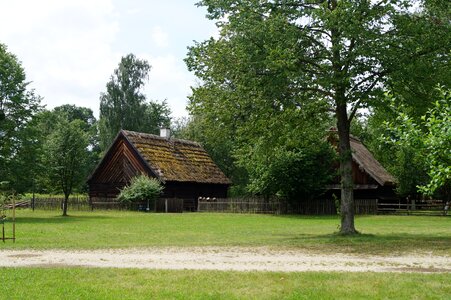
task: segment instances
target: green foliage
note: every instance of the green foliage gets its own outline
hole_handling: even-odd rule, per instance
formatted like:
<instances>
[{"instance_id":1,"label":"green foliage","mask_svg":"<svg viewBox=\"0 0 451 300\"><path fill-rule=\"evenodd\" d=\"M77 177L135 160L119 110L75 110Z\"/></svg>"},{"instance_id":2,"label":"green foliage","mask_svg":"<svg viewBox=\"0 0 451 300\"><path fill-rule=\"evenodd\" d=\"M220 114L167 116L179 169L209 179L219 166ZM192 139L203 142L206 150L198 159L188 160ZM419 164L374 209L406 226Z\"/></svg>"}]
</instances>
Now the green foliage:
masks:
<instances>
[{"instance_id":1,"label":"green foliage","mask_svg":"<svg viewBox=\"0 0 451 300\"><path fill-rule=\"evenodd\" d=\"M99 150L97 128L98 123L91 109L86 107L81 107L74 105L65 104L61 106L56 107L49 113L53 115L53 119L63 115L70 122L76 120L81 120L82 128L84 132L88 135L89 141L89 146L92 153L98 154ZM50 131L53 123L51 124L47 124ZM43 118L40 119L45 122ZM49 119L52 120L52 118Z\"/></svg>"},{"instance_id":2,"label":"green foliage","mask_svg":"<svg viewBox=\"0 0 451 300\"><path fill-rule=\"evenodd\" d=\"M267 195L276 195L291 202L298 202L318 195L324 191L324 186L332 180L333 169L332 169L334 153L330 146L324 143L319 142L317 147L303 148L290 151L278 149L275 149L275 154L267 164L263 164L260 168L255 167L253 172L250 171L251 181L250 188L252 192Z\"/></svg>"},{"instance_id":3,"label":"green foliage","mask_svg":"<svg viewBox=\"0 0 451 300\"><path fill-rule=\"evenodd\" d=\"M386 123L395 123L397 112L391 108L391 101L384 101L385 105L373 110L369 117L365 126L362 130L364 138L363 140L375 157L387 170L391 174L397 179L396 189L399 196L403 197L407 196L417 198L419 194L416 187L419 183L424 183L427 179L426 171L421 159L418 159L417 150L411 146L405 145L403 146L381 140L381 136L386 135Z\"/></svg>"},{"instance_id":4,"label":"green foliage","mask_svg":"<svg viewBox=\"0 0 451 300\"><path fill-rule=\"evenodd\" d=\"M61 192L61 185L56 177L50 175L47 165L47 161L48 155L46 147L50 138L61 126L61 121L65 124L77 121L79 129L83 132L88 141L87 150L87 156L84 161L83 166L85 174L94 168L98 161L100 151L98 143L97 128L97 122L91 109L83 107L78 107L74 105L63 105L50 110L43 110L36 115L35 121L32 125L36 142L34 150L33 165L34 166L33 173L28 175L34 180L28 186L27 191L32 191L46 193L56 193ZM84 180L80 180L73 186L73 190L77 192L83 192L86 186Z\"/></svg>"},{"instance_id":5,"label":"green foliage","mask_svg":"<svg viewBox=\"0 0 451 300\"><path fill-rule=\"evenodd\" d=\"M146 97L142 92L144 85L148 78L148 74L151 68L148 62L137 58L131 53L126 56L122 57L118 67L114 72L106 86L106 93L101 93L100 100L100 116L99 125L100 145L102 150L106 150L109 146L120 129L151 133L158 133L158 129L163 126L168 127L170 120L170 111L165 100L161 103L155 102L146 103Z\"/></svg>"},{"instance_id":6,"label":"green foliage","mask_svg":"<svg viewBox=\"0 0 451 300\"><path fill-rule=\"evenodd\" d=\"M342 186L347 199L342 199L343 230L353 232L351 204L352 173L349 138L350 123L359 109L377 106L386 88L393 86L412 89L408 95L414 92L416 87L428 88L435 82L433 78L420 85L411 81L408 76L418 74L431 77L426 71L431 66L445 74L449 62L450 24L446 14L439 14L435 4L421 5L414 11L412 1L403 0L383 1L303 1L203 0L198 4L206 7L210 19L215 20L220 32L219 38L213 38L190 47L186 62L190 70L201 79L202 84L194 89L190 101L189 110L195 117L202 116L215 133L227 132L232 137L232 151L241 151L253 147L254 139L247 136L272 136L270 131L265 132L266 120L273 122L278 119L281 127L290 121L296 124L300 119L283 119L284 112L302 110L311 103L318 103L316 114L327 114L333 111L339 135Z\"/></svg>"},{"instance_id":7,"label":"green foliage","mask_svg":"<svg viewBox=\"0 0 451 300\"><path fill-rule=\"evenodd\" d=\"M9 187L9 182L5 181L1 181L0 184L0 209L2 208L2 204L3 205L8 202L9 202L9 196L11 193L9 190L8 185Z\"/></svg>"},{"instance_id":8,"label":"green foliage","mask_svg":"<svg viewBox=\"0 0 451 300\"><path fill-rule=\"evenodd\" d=\"M240 143L246 146L235 150L234 154L240 166L244 167L249 175L248 189L253 193L267 195L265 196L277 195L293 202L316 196L323 190L325 185L329 182L333 173L333 161L335 157L334 151L325 138L330 120L319 115L314 116L304 116L300 114L308 114L309 108L305 107L303 111L296 109L285 111L258 121L258 127L249 126L247 134L241 137ZM313 105L312 110L318 107ZM284 124L279 123L283 120Z\"/></svg>"},{"instance_id":9,"label":"green foliage","mask_svg":"<svg viewBox=\"0 0 451 300\"><path fill-rule=\"evenodd\" d=\"M66 118L70 122L77 120L81 120L80 124L81 128L88 138L88 155L86 163L86 167L89 172L94 169L98 162L100 157L100 149L98 131L98 122L94 116L92 109L85 107L81 107L73 105L66 104L61 106L55 107L50 113L57 118L61 117ZM75 186L76 190L80 192L86 191L85 181L82 184Z\"/></svg>"},{"instance_id":10,"label":"green foliage","mask_svg":"<svg viewBox=\"0 0 451 300\"><path fill-rule=\"evenodd\" d=\"M400 15L395 18L396 36L393 36L392 47L384 59L386 65L390 66L390 75L387 85L390 91L396 98L398 102L403 104L409 115L415 120L424 115L433 105L437 96L435 86L450 86L451 80L449 47L440 45L451 45L451 37L449 33L451 29L450 17L451 13L451 1L422 0L417 2L419 8L412 13Z\"/></svg>"},{"instance_id":11,"label":"green foliage","mask_svg":"<svg viewBox=\"0 0 451 300\"><path fill-rule=\"evenodd\" d=\"M393 109L397 112L397 116L394 122L386 122L387 133L384 136L384 141L394 146L397 156L401 158L404 165L400 168L406 176L401 176L400 179L401 184L416 184L420 192L427 195L431 195L438 191L440 191L449 196L451 189L451 93L449 89L439 88L440 98L434 103L434 107L429 110L421 119L420 123L416 123L413 118L408 115L404 106L397 104L393 99L392 104ZM409 178L409 175L420 173L423 169L427 174L426 180L422 181L414 181L418 177ZM406 165L410 165L416 167L413 169L407 169Z\"/></svg>"},{"instance_id":12,"label":"green foliage","mask_svg":"<svg viewBox=\"0 0 451 300\"><path fill-rule=\"evenodd\" d=\"M427 185L419 186L420 191L429 195L442 188L445 189L448 194L451 194L451 89L445 90L441 89L441 98L435 102L435 106L431 109L428 112L422 119L426 128L427 134L424 141L426 149L426 158L429 163L428 173L430 180Z\"/></svg>"},{"instance_id":13,"label":"green foliage","mask_svg":"<svg viewBox=\"0 0 451 300\"><path fill-rule=\"evenodd\" d=\"M163 187L159 181L154 178L150 178L145 175L141 175L133 178L128 186L124 187L121 191L118 197L118 200L123 203L127 203L145 201L149 201L149 205L153 207L153 204L163 191Z\"/></svg>"},{"instance_id":14,"label":"green foliage","mask_svg":"<svg viewBox=\"0 0 451 300\"><path fill-rule=\"evenodd\" d=\"M34 150L36 146L36 141L32 125L34 121L36 113L40 110L40 97L35 94L33 90L28 90L28 84L24 70L16 56L7 51L7 47L0 43L0 181L9 181L12 189L18 192L23 192L30 185L31 181L30 170L33 170Z\"/></svg>"},{"instance_id":15,"label":"green foliage","mask_svg":"<svg viewBox=\"0 0 451 300\"><path fill-rule=\"evenodd\" d=\"M73 191L73 188L82 184L86 178L88 173L88 159L89 155L88 148L89 141L87 133L83 130L84 122L78 119L70 121L64 116L59 118L54 130L47 138L43 146L43 162L47 169L48 180L58 186L65 196L65 204L63 207L63 215L66 215L67 205L67 199Z\"/></svg>"},{"instance_id":16,"label":"green foliage","mask_svg":"<svg viewBox=\"0 0 451 300\"><path fill-rule=\"evenodd\" d=\"M10 186L10 183L6 181L2 181L1 183L0 181L0 214L2 211L1 212L2 209L4 204L10 204L14 202L12 201L17 201L21 200L22 197L16 193L14 189ZM0 217L1 219L1 214Z\"/></svg>"}]
</instances>

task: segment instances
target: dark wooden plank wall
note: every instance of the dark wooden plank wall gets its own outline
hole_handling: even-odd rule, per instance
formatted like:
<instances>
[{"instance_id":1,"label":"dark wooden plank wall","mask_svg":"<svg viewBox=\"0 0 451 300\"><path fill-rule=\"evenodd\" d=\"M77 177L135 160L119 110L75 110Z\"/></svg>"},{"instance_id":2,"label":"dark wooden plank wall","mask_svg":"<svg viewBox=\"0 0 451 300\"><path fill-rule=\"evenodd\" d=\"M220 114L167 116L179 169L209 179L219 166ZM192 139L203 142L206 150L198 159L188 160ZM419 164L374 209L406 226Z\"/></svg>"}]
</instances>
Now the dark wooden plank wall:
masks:
<instances>
[{"instance_id":1,"label":"dark wooden plank wall","mask_svg":"<svg viewBox=\"0 0 451 300\"><path fill-rule=\"evenodd\" d=\"M370 175L360 168L358 164L354 161L352 163L352 172L353 180L354 184L363 185L370 185L374 184L379 185ZM333 180L333 184L340 184L340 176L337 175ZM339 168L339 164L337 163L333 166L337 173L338 175Z\"/></svg>"},{"instance_id":2,"label":"dark wooden plank wall","mask_svg":"<svg viewBox=\"0 0 451 300\"><path fill-rule=\"evenodd\" d=\"M184 210L191 211L197 211L198 197L223 198L227 198L228 185L216 184L190 183L191 182L168 182L165 186L163 197L170 198L179 198L184 199Z\"/></svg>"},{"instance_id":3,"label":"dark wooden plank wall","mask_svg":"<svg viewBox=\"0 0 451 300\"><path fill-rule=\"evenodd\" d=\"M353 180L355 184L359 184L363 185L370 184L378 184L370 175L363 170L361 169L357 163L353 161L352 166Z\"/></svg>"},{"instance_id":4,"label":"dark wooden plank wall","mask_svg":"<svg viewBox=\"0 0 451 300\"><path fill-rule=\"evenodd\" d=\"M131 178L137 175L148 173L145 166L143 165L138 156L125 139L119 139L113 146L108 153L106 158L93 175L89 182L89 194L91 198L115 198L119 192L126 184L130 182Z\"/></svg>"}]
</instances>

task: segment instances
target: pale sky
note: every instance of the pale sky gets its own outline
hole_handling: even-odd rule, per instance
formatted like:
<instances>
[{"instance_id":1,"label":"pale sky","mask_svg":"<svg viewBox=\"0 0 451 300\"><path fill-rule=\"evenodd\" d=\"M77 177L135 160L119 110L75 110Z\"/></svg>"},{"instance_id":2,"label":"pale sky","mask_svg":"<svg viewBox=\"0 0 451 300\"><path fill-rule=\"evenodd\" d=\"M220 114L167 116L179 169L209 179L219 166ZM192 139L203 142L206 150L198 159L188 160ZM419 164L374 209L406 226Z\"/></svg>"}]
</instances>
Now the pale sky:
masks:
<instances>
[{"instance_id":1,"label":"pale sky","mask_svg":"<svg viewBox=\"0 0 451 300\"><path fill-rule=\"evenodd\" d=\"M213 22L205 18L206 10L195 6L196 0L12 0L0 0L0 43L6 44L9 52L15 54L22 63L29 81L38 94L44 98L42 103L49 109L64 104L73 104L91 108L98 118L99 104L99 96L120 60L121 57L133 52L137 57L148 60L152 68L145 92L148 99L162 100L167 98L173 117L186 116L187 97L191 92L190 86L196 86L196 79L187 69L183 60L186 56L188 46L193 46L193 40L202 41L218 33Z\"/></svg>"}]
</instances>

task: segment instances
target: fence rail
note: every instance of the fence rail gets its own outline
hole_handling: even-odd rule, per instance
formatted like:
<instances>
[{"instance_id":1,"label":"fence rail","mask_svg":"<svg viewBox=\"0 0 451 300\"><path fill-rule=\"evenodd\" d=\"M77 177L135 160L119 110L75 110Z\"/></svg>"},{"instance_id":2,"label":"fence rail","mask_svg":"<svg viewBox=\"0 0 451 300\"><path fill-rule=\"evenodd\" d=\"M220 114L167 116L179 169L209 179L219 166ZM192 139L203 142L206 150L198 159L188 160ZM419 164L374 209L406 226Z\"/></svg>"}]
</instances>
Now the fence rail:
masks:
<instances>
[{"instance_id":1,"label":"fence rail","mask_svg":"<svg viewBox=\"0 0 451 300\"><path fill-rule=\"evenodd\" d=\"M337 212L334 200L330 199L320 199L301 201L295 204L291 204L277 199L271 199L267 200L260 198L220 198L222 199L208 200L199 200L198 207L198 212L214 212L247 213L280 214L294 214L317 215L335 215ZM375 214L377 211L377 199L355 199L355 210L357 214Z\"/></svg>"},{"instance_id":2,"label":"fence rail","mask_svg":"<svg viewBox=\"0 0 451 300\"><path fill-rule=\"evenodd\" d=\"M77 210L81 211L98 210L136 210L145 211L147 208L147 202L140 202L129 204L124 204L117 201L92 201L91 203L88 196L76 196L74 197L69 197L68 202L68 210ZM184 199L174 198L159 198L150 209L152 212L154 209L158 212L183 212ZM62 208L62 204L64 200L64 197L40 197L34 199L34 209L51 210L58 210ZM25 201L21 201L23 207L33 207L33 199L29 199ZM97 200L103 200L101 199L94 199Z\"/></svg>"},{"instance_id":3,"label":"fence rail","mask_svg":"<svg viewBox=\"0 0 451 300\"><path fill-rule=\"evenodd\" d=\"M417 202L413 201L410 203L378 203L378 214L396 214L419 215L447 215L449 208L444 201L438 200L426 200L428 201Z\"/></svg>"},{"instance_id":4,"label":"fence rail","mask_svg":"<svg viewBox=\"0 0 451 300\"><path fill-rule=\"evenodd\" d=\"M235 198L199 199L197 209L198 212L250 213L261 214L294 214L317 215L334 215L337 213L335 203L332 199L321 199L304 201L294 204L290 204L281 200L276 198L266 199L255 197L247 198ZM378 199L355 199L355 214L396 214L419 215L448 215L448 207L444 201L438 200L429 200L420 202L402 203L378 203ZM129 205L125 205L115 201L99 201L91 203L88 196L73 196L68 199L68 210L88 211L93 209L136 210L146 210L147 206L145 202ZM157 212L183 212L186 208L187 199L171 198L159 198L151 208ZM34 208L45 210L60 210L65 197L40 197L34 199ZM29 199L15 203L17 207L33 207L33 199Z\"/></svg>"},{"instance_id":5,"label":"fence rail","mask_svg":"<svg viewBox=\"0 0 451 300\"><path fill-rule=\"evenodd\" d=\"M62 208L62 204L64 200L64 197L44 197L46 198L39 197L35 197L33 202L32 198L28 200L30 204L29 206L36 209L49 210L57 210ZM68 210L72 210L87 211L91 209L88 196L74 196L68 198Z\"/></svg>"}]
</instances>

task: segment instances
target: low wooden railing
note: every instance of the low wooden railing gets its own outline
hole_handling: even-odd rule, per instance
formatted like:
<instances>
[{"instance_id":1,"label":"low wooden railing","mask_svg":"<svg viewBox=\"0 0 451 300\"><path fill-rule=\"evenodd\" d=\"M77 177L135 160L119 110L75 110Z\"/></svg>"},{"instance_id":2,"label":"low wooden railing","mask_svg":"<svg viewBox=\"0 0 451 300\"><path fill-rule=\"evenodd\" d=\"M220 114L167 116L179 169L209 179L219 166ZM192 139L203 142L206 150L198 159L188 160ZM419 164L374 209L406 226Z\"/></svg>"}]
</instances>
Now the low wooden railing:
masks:
<instances>
[{"instance_id":1,"label":"low wooden railing","mask_svg":"<svg viewBox=\"0 0 451 300\"><path fill-rule=\"evenodd\" d=\"M441 200L427 200L422 202L400 203L378 203L378 214L395 214L418 215L448 215L448 211L449 207L447 207L445 202Z\"/></svg>"}]
</instances>

